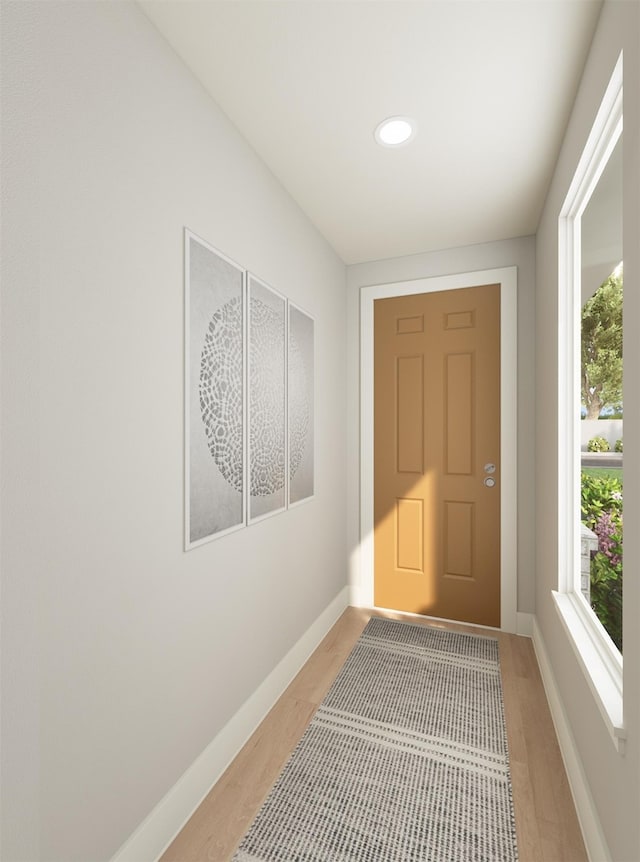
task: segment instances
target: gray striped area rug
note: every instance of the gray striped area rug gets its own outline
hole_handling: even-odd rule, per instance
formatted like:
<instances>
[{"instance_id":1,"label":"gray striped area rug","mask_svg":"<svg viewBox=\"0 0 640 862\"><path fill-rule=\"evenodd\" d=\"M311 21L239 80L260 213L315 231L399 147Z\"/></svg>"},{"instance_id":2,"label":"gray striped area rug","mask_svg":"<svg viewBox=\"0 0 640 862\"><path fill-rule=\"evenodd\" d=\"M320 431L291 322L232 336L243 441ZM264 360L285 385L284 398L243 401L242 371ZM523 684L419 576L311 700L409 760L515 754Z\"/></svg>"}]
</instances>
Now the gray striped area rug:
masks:
<instances>
[{"instance_id":1,"label":"gray striped area rug","mask_svg":"<svg viewBox=\"0 0 640 862\"><path fill-rule=\"evenodd\" d=\"M506 862L516 862L517 852L497 640L372 617L233 857L236 862L275 862L280 859L313 862Z\"/></svg>"}]
</instances>

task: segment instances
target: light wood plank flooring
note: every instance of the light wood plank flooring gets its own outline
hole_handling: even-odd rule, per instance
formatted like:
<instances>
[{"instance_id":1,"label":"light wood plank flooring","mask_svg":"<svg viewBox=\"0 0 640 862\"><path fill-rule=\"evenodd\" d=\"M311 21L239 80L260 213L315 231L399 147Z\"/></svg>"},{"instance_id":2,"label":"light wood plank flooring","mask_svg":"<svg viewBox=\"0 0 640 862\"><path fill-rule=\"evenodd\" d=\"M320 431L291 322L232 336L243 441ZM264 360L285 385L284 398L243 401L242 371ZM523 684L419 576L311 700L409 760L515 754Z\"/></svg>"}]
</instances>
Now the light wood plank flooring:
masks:
<instances>
[{"instance_id":1,"label":"light wood plank flooring","mask_svg":"<svg viewBox=\"0 0 640 862\"><path fill-rule=\"evenodd\" d=\"M227 862L252 822L260 806L370 617L375 615L484 634L476 628L440 623L395 613L348 608L335 625L164 854L160 862ZM501 665L520 862L588 862L531 640L498 632Z\"/></svg>"}]
</instances>

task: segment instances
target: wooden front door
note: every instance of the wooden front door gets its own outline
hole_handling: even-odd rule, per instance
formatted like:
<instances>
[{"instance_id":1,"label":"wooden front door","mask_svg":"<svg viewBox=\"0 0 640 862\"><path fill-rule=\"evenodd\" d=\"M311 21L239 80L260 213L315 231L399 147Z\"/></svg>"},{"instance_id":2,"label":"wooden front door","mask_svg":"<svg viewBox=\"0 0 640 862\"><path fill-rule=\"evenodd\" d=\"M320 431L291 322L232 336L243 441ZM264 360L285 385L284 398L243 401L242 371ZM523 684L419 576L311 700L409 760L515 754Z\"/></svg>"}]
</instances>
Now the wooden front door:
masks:
<instances>
[{"instance_id":1,"label":"wooden front door","mask_svg":"<svg viewBox=\"0 0 640 862\"><path fill-rule=\"evenodd\" d=\"M374 310L374 597L375 606L500 627L500 284L376 300Z\"/></svg>"}]
</instances>

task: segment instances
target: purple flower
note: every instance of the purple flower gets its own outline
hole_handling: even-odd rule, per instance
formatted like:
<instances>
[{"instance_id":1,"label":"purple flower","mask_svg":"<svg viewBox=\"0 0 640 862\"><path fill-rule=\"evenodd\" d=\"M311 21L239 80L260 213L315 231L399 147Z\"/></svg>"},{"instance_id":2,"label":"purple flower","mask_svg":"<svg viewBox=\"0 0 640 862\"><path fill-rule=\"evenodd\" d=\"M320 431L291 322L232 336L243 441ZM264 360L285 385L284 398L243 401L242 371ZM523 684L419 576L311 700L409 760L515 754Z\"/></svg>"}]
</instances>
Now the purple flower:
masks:
<instances>
[{"instance_id":1,"label":"purple flower","mask_svg":"<svg viewBox=\"0 0 640 862\"><path fill-rule=\"evenodd\" d=\"M618 526L614 521L610 512L603 512L598 519L594 527L594 531L598 537L598 548L610 561L613 566L620 564L622 559L621 552L621 538L618 532Z\"/></svg>"}]
</instances>

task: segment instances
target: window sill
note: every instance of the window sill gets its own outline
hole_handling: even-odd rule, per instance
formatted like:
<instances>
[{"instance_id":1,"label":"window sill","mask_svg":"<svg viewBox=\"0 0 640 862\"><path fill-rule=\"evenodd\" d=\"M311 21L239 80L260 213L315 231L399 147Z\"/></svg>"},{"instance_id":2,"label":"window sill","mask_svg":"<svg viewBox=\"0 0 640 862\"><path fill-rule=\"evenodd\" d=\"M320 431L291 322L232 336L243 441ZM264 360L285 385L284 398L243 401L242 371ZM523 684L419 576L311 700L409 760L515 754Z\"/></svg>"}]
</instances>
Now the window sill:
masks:
<instances>
[{"instance_id":1,"label":"window sill","mask_svg":"<svg viewBox=\"0 0 640 862\"><path fill-rule=\"evenodd\" d=\"M626 735L623 718L622 675L622 656L600 629L600 624L593 616L583 598L574 593L561 593L553 591L553 596L556 608L570 642L597 704L607 729L618 752L624 754Z\"/></svg>"}]
</instances>

